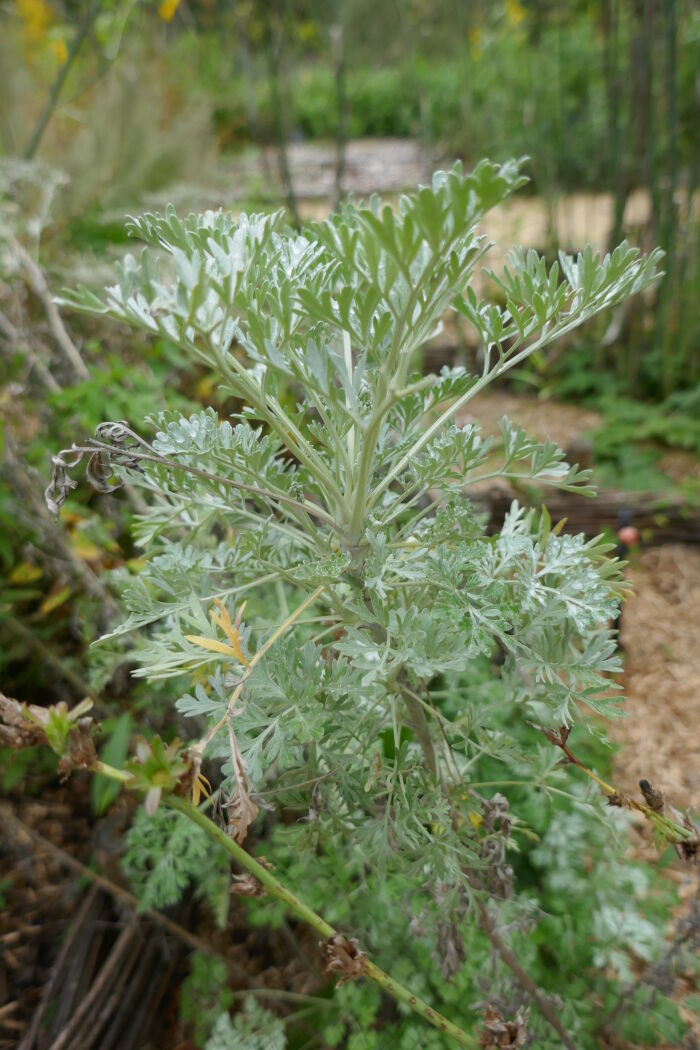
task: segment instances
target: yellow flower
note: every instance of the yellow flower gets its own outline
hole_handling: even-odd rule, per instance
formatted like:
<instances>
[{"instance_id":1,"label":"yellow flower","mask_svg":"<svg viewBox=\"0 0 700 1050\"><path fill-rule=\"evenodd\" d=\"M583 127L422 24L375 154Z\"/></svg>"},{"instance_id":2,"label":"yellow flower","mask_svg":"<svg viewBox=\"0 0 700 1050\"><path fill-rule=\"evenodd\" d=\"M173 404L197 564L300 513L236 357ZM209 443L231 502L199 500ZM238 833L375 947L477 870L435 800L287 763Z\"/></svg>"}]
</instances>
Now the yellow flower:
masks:
<instances>
[{"instance_id":1,"label":"yellow flower","mask_svg":"<svg viewBox=\"0 0 700 1050\"><path fill-rule=\"evenodd\" d=\"M63 37L50 41L49 47L56 59L59 65L63 65L66 61L68 56L68 51L66 43Z\"/></svg>"},{"instance_id":2,"label":"yellow flower","mask_svg":"<svg viewBox=\"0 0 700 1050\"><path fill-rule=\"evenodd\" d=\"M506 0L506 13L509 24L518 25L525 17L525 11L518 0Z\"/></svg>"},{"instance_id":3,"label":"yellow flower","mask_svg":"<svg viewBox=\"0 0 700 1050\"><path fill-rule=\"evenodd\" d=\"M179 5L180 0L161 0L157 9L161 19L166 22L170 22L173 18Z\"/></svg>"}]
</instances>

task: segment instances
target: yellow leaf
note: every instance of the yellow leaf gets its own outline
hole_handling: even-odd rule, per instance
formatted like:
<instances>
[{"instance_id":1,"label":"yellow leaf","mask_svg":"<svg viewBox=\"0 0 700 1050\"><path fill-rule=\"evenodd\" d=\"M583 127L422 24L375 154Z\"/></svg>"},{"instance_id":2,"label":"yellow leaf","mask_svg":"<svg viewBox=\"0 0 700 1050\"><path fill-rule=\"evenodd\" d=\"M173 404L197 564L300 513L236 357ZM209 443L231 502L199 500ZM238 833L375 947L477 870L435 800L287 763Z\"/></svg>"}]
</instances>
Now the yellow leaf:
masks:
<instances>
[{"instance_id":1,"label":"yellow leaf","mask_svg":"<svg viewBox=\"0 0 700 1050\"><path fill-rule=\"evenodd\" d=\"M235 653L240 662L248 667L248 661L242 651L239 632L237 627L231 621L228 611L220 599L214 599L214 602L220 610L220 616L212 612L211 616L214 623L221 627L229 640L231 647ZM238 623L245 607L245 601L239 611L237 622Z\"/></svg>"},{"instance_id":2,"label":"yellow leaf","mask_svg":"<svg viewBox=\"0 0 700 1050\"><path fill-rule=\"evenodd\" d=\"M228 645L216 639L210 639L203 636L188 635L184 638L193 644L209 651L229 656L232 655L238 659L238 654Z\"/></svg>"},{"instance_id":3,"label":"yellow leaf","mask_svg":"<svg viewBox=\"0 0 700 1050\"><path fill-rule=\"evenodd\" d=\"M9 577L10 582L14 584L23 584L32 582L42 577L43 574L40 568L26 561L17 565L12 571Z\"/></svg>"},{"instance_id":4,"label":"yellow leaf","mask_svg":"<svg viewBox=\"0 0 700 1050\"><path fill-rule=\"evenodd\" d=\"M474 828L478 830L483 822L483 817L479 814L475 812L470 810L468 813L468 817L470 822Z\"/></svg>"},{"instance_id":5,"label":"yellow leaf","mask_svg":"<svg viewBox=\"0 0 700 1050\"><path fill-rule=\"evenodd\" d=\"M205 776L200 773L195 779L192 790L192 800L194 805L198 806L202 793L207 799L211 794L211 784Z\"/></svg>"},{"instance_id":6,"label":"yellow leaf","mask_svg":"<svg viewBox=\"0 0 700 1050\"><path fill-rule=\"evenodd\" d=\"M72 592L70 586L65 586L53 594L48 595L39 607L39 613L45 615L59 607L70 597Z\"/></svg>"},{"instance_id":7,"label":"yellow leaf","mask_svg":"<svg viewBox=\"0 0 700 1050\"><path fill-rule=\"evenodd\" d=\"M71 536L71 546L74 552L82 559L88 561L99 561L103 553L96 544L83 535L78 533Z\"/></svg>"}]
</instances>

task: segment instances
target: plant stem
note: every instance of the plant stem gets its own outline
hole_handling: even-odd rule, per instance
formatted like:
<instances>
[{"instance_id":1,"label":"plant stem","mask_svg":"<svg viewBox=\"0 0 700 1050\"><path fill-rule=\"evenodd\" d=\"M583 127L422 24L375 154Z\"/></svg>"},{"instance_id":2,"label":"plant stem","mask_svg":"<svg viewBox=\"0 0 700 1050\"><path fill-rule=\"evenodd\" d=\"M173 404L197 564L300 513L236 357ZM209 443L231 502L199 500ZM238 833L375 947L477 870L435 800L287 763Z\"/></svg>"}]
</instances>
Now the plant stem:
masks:
<instances>
[{"instance_id":1,"label":"plant stem","mask_svg":"<svg viewBox=\"0 0 700 1050\"><path fill-rule=\"evenodd\" d=\"M370 509L381 495L404 470L432 438L438 432L470 401L486 386L500 376L520 363L537 350L579 326L588 317L579 314L563 322L561 327L549 329L545 326L538 338L519 349L512 348L509 355L489 370L485 370L481 377L467 391L448 406L439 416L422 434L410 448L387 473L368 496L366 510Z\"/></svg>"},{"instance_id":2,"label":"plant stem","mask_svg":"<svg viewBox=\"0 0 700 1050\"><path fill-rule=\"evenodd\" d=\"M201 828L258 880L272 896L281 901L326 939L337 936L339 932L286 887L221 829L189 802L172 794L165 799L167 805L181 813ZM458 1045L466 1047L477 1047L476 1040L451 1022L369 960L365 960L364 974L382 988L396 1000L403 1003L441 1031L455 1039Z\"/></svg>"},{"instance_id":3,"label":"plant stem","mask_svg":"<svg viewBox=\"0 0 700 1050\"><path fill-rule=\"evenodd\" d=\"M79 696L94 696L86 679L63 661L61 657L45 644L36 632L30 629L26 624L11 613L3 612L2 621L3 625L26 645L44 665L45 672L50 668L53 673L73 686L76 690Z\"/></svg>"},{"instance_id":4,"label":"plant stem","mask_svg":"<svg viewBox=\"0 0 700 1050\"><path fill-rule=\"evenodd\" d=\"M420 699L408 688L401 685L401 694L417 738L422 750L426 765L433 779L438 780L438 763L425 712Z\"/></svg>"},{"instance_id":5,"label":"plant stem","mask_svg":"<svg viewBox=\"0 0 700 1050\"><path fill-rule=\"evenodd\" d=\"M130 449L129 456L148 462L152 462L170 469L181 470L194 476L213 481L259 497L267 501L274 501L285 507L294 508L316 517L335 530L339 531L332 517L322 508L307 500L300 501L281 493L263 489L258 486L241 482L194 467L156 454ZM73 446L69 451L86 453L103 451L108 454L118 454L120 450L112 445L91 438L88 446Z\"/></svg>"},{"instance_id":6,"label":"plant stem","mask_svg":"<svg viewBox=\"0 0 700 1050\"><path fill-rule=\"evenodd\" d=\"M285 28L283 24L283 13L275 5L273 14L268 16L270 37L267 48L267 60L274 132L276 140L279 170L284 189L286 203L293 226L299 231L302 224L299 212L290 168L287 148L288 134L287 108L289 89L289 83L282 85L281 81L284 77L284 57L283 48L285 37Z\"/></svg>"},{"instance_id":7,"label":"plant stem","mask_svg":"<svg viewBox=\"0 0 700 1050\"><path fill-rule=\"evenodd\" d=\"M261 398L249 380L246 367L229 352L225 360L213 354L213 363L221 369L231 384L236 395L245 397L281 440L285 446L312 474L328 498L332 497L337 503L342 504L342 494L333 476L320 455L302 433L295 423L287 414L276 399L264 392ZM212 357L197 351L199 357L212 368Z\"/></svg>"},{"instance_id":8,"label":"plant stem","mask_svg":"<svg viewBox=\"0 0 700 1050\"><path fill-rule=\"evenodd\" d=\"M78 379L86 380L90 378L90 373L82 358L78 349L71 339L55 304L42 269L15 237L10 234L9 243L32 290L41 303L55 341L70 364Z\"/></svg>"},{"instance_id":9,"label":"plant stem","mask_svg":"<svg viewBox=\"0 0 700 1050\"><path fill-rule=\"evenodd\" d=\"M337 124L336 129L335 199L335 208L339 208L343 193L343 178L345 167L345 157L347 114L346 95L346 69L343 25L340 13L338 0L334 1L333 8L333 23L330 28L331 44L331 53L335 76Z\"/></svg>"},{"instance_id":10,"label":"plant stem","mask_svg":"<svg viewBox=\"0 0 700 1050\"><path fill-rule=\"evenodd\" d=\"M193 804L177 795L169 795L164 798L165 804L180 813L199 827L263 885L270 895L279 900L326 939L339 936L339 932L283 884ZM475 1048L479 1045L474 1038L446 1018L368 959L364 962L364 974L395 999L404 1004L439 1030L454 1039L460 1047ZM128 772L117 769L98 760L91 767L92 772L101 774L128 786L133 778Z\"/></svg>"},{"instance_id":11,"label":"plant stem","mask_svg":"<svg viewBox=\"0 0 700 1050\"><path fill-rule=\"evenodd\" d=\"M338 932L274 877L271 873L219 827L187 800L175 795L165 797L166 804L181 813L201 828L240 864L248 871L274 896L288 906L325 938L333 936Z\"/></svg>"},{"instance_id":12,"label":"plant stem","mask_svg":"<svg viewBox=\"0 0 700 1050\"><path fill-rule=\"evenodd\" d=\"M673 843L679 840L688 840L693 838L693 832L665 816L661 812L630 798L610 784L606 782L590 769L571 751L565 739L557 737L545 731L546 738L557 747L563 751L568 761L596 783L609 798L617 800L617 804L622 805L642 813L650 820L661 834L668 840Z\"/></svg>"}]
</instances>

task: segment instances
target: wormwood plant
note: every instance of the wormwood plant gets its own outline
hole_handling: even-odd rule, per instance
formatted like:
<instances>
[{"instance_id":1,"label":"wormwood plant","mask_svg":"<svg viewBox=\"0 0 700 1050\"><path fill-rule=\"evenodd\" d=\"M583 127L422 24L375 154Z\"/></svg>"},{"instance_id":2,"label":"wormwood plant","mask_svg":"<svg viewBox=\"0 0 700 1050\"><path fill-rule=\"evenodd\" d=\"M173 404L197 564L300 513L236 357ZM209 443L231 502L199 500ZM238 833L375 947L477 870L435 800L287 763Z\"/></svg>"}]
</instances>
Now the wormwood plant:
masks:
<instances>
[{"instance_id":1,"label":"wormwood plant","mask_svg":"<svg viewBox=\"0 0 700 1050\"><path fill-rule=\"evenodd\" d=\"M473 785L470 771L484 756L527 768L531 782L546 787L557 769L570 727L591 712L614 714L615 641L608 625L619 605L619 572L606 543L553 529L547 515L513 506L498 534L488 536L468 497L469 485L490 477L518 478L591 494L588 472L568 464L556 445L535 442L504 418L500 443L491 444L459 414L482 389L552 340L656 280L659 252L646 257L624 243L603 259L589 248L548 268L535 252L514 251L504 272L490 275L502 292L504 307L479 299L472 282L489 246L478 230L484 214L524 183L517 164L483 162L469 175L456 166L392 207L352 203L300 234L286 228L284 215L147 215L129 222L129 232L149 246L139 260L128 256L102 298L82 287L64 302L169 339L216 374L222 390L238 406L229 421L212 411L102 424L95 438L58 456L47 499L56 510L75 483L68 471L89 454L88 475L97 488L112 490L116 477L148 492L148 510L136 519L146 567L123 587L128 617L109 637L136 635L140 677L189 676L193 686L176 703L193 728L188 749L143 742L127 771L111 773L146 794L146 812L154 813L161 799L206 830L251 873L243 891L267 890L322 932L329 967L347 979L365 974L465 1047L477 1045L474 1036L450 1023L368 960L358 945L323 920L241 847L262 806L306 814L296 828L307 844L309 879L323 847L349 842L367 870L402 876L427 902L422 927L460 967L459 924L479 924L565 1046L574 1045L556 1014L509 950L497 906L514 892L506 853L527 825L509 810L507 795ZM419 354L449 308L464 314L482 339L483 368L477 376L457 367L431 376L418 372ZM198 804L209 786L200 773L203 761L216 785L224 827L217 827ZM525 746L502 728L503 704L524 728ZM498 1019L489 1015L481 1039L496 1046ZM667 838L682 832L657 812L649 809Z\"/></svg>"}]
</instances>

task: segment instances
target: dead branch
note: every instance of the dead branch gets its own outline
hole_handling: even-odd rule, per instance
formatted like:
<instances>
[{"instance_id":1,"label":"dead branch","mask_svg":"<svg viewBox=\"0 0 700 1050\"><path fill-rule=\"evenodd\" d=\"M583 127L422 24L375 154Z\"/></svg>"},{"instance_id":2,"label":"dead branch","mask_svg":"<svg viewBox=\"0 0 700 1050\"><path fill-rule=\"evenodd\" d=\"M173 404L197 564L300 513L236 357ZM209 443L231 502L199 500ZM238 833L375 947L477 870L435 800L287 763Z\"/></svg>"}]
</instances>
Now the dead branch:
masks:
<instances>
[{"instance_id":1,"label":"dead branch","mask_svg":"<svg viewBox=\"0 0 700 1050\"><path fill-rule=\"evenodd\" d=\"M513 951L500 936L495 923L484 904L478 898L476 902L481 927L504 964L511 970L518 982L531 998L541 1013L561 1038L563 1046L570 1050L577 1050L573 1040L560 1020L553 1006L539 988L533 979L521 965Z\"/></svg>"}]
</instances>

